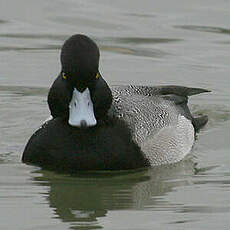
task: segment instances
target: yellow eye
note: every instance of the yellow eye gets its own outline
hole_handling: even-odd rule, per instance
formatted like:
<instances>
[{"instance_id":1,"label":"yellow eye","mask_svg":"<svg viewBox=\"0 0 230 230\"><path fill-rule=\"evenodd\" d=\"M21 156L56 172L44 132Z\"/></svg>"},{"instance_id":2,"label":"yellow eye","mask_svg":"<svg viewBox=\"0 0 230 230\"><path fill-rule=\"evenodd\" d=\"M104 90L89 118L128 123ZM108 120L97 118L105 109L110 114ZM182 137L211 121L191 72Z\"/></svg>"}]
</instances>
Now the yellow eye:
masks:
<instances>
[{"instance_id":1,"label":"yellow eye","mask_svg":"<svg viewBox=\"0 0 230 230\"><path fill-rule=\"evenodd\" d=\"M100 75L98 72L96 75L96 79L97 79L101 76Z\"/></svg>"},{"instance_id":2,"label":"yellow eye","mask_svg":"<svg viewBox=\"0 0 230 230\"><path fill-rule=\"evenodd\" d=\"M67 79L68 77L63 71L62 73L62 77L63 79Z\"/></svg>"}]
</instances>

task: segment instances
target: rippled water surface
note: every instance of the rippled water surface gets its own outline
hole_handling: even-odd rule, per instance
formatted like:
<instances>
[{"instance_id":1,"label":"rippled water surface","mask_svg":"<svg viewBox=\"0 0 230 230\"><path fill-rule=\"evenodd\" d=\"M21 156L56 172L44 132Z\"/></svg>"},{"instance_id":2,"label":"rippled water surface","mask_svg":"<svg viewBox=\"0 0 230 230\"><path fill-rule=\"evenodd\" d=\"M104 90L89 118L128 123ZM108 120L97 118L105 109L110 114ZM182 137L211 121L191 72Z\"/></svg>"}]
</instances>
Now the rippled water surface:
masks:
<instances>
[{"instance_id":1,"label":"rippled water surface","mask_svg":"<svg viewBox=\"0 0 230 230\"><path fill-rule=\"evenodd\" d=\"M150 1L66 0L46 1L24 0L19 1L9 0L0 0L0 155L0 228L5 230L20 229L26 230L77 229L127 229L131 230L170 229L229 229L230 209L230 94L229 88L230 84L230 31L229 16L230 2L225 0L189 1L175 0ZM84 33L93 38L100 45L101 55L100 70L109 84L130 84L149 85L174 84L211 89L212 93L195 96L190 99L190 106L193 112L209 114L209 124L200 132L192 152L183 162L174 165L127 173L78 175L73 176L57 174L22 164L20 160L23 149L29 137L49 115L46 99L48 88L60 70L59 55L61 46L64 40L74 33Z\"/></svg>"}]
</instances>

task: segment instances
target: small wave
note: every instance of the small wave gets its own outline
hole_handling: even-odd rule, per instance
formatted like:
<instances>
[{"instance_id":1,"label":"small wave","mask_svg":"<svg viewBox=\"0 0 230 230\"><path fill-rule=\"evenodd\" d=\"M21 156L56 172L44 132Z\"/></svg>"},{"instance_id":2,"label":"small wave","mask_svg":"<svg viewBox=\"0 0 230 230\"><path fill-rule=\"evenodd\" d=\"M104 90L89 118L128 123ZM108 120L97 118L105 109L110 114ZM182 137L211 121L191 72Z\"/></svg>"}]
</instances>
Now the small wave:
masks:
<instances>
[{"instance_id":1,"label":"small wave","mask_svg":"<svg viewBox=\"0 0 230 230\"><path fill-rule=\"evenodd\" d=\"M60 41L64 40L68 38L68 35L49 34L41 34L19 33L2 33L4 34L0 34L0 37L5 38L11 38L28 39L45 39L56 40ZM1 20L0 22L1 24Z\"/></svg>"},{"instance_id":2,"label":"small wave","mask_svg":"<svg viewBox=\"0 0 230 230\"><path fill-rule=\"evenodd\" d=\"M169 55L169 53L163 51L158 49L154 49L140 48L136 48L138 47L133 48L118 46L109 46L103 45L99 47L101 50L106 51L123 54L139 56L147 57L160 58L164 56Z\"/></svg>"},{"instance_id":3,"label":"small wave","mask_svg":"<svg viewBox=\"0 0 230 230\"><path fill-rule=\"evenodd\" d=\"M103 39L104 42L112 42L126 44L150 44L167 43L171 43L176 42L183 41L183 39L173 38L161 38L143 37L108 37Z\"/></svg>"},{"instance_id":4,"label":"small wave","mask_svg":"<svg viewBox=\"0 0 230 230\"><path fill-rule=\"evenodd\" d=\"M157 16L153 14L147 14L141 13L143 14L139 13L127 13L126 15L134 17L147 18L152 18Z\"/></svg>"},{"instance_id":5,"label":"small wave","mask_svg":"<svg viewBox=\"0 0 230 230\"><path fill-rule=\"evenodd\" d=\"M123 54L127 54L131 55L147 57L160 58L171 54L158 48L154 48L150 46L152 45L162 43L168 43L179 42L183 40L184 39L172 38L165 38L143 37L112 37L96 38L95 36L94 40L100 45L101 50L113 52ZM143 45L148 45L148 47L143 47Z\"/></svg>"},{"instance_id":6,"label":"small wave","mask_svg":"<svg viewBox=\"0 0 230 230\"><path fill-rule=\"evenodd\" d=\"M36 51L51 50L57 50L61 48L61 46L57 45L44 45L46 46L38 47L25 47L9 46L0 46L0 51Z\"/></svg>"},{"instance_id":7,"label":"small wave","mask_svg":"<svg viewBox=\"0 0 230 230\"><path fill-rule=\"evenodd\" d=\"M230 29L228 29L220 27L205 26L189 25L177 25L173 27L187 30L189 30L203 32L218 33L230 35Z\"/></svg>"},{"instance_id":8,"label":"small wave","mask_svg":"<svg viewBox=\"0 0 230 230\"><path fill-rule=\"evenodd\" d=\"M0 19L0 24L4 24L9 22L8 21Z\"/></svg>"},{"instance_id":9,"label":"small wave","mask_svg":"<svg viewBox=\"0 0 230 230\"><path fill-rule=\"evenodd\" d=\"M179 213L198 213L209 214L216 213L214 214L221 213L229 213L230 209L229 207L213 206L205 206L196 205L192 206L184 206L178 209L180 210L176 211Z\"/></svg>"},{"instance_id":10,"label":"small wave","mask_svg":"<svg viewBox=\"0 0 230 230\"><path fill-rule=\"evenodd\" d=\"M34 96L43 95L47 95L48 91L48 88L36 87L32 87L16 86L1 86L0 84L0 92L11 92L9 93L23 96Z\"/></svg>"}]
</instances>

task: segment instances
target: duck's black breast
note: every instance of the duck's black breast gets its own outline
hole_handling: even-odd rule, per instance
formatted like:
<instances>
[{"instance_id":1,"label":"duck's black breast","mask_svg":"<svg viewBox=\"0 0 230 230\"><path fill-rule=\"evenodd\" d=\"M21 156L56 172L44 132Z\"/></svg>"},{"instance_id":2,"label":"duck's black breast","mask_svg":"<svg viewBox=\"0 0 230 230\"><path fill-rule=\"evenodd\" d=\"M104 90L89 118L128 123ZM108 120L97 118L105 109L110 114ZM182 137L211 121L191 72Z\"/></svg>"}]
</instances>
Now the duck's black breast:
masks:
<instances>
[{"instance_id":1,"label":"duck's black breast","mask_svg":"<svg viewBox=\"0 0 230 230\"><path fill-rule=\"evenodd\" d=\"M27 144L23 154L23 162L34 164L50 169L69 171L86 170L121 170L139 168L149 166L148 162L145 158L137 144L132 140L130 131L124 122L115 120L100 124L93 128L87 129L80 129L69 126L66 122L59 118L56 118L43 125L38 131L34 133Z\"/></svg>"}]
</instances>

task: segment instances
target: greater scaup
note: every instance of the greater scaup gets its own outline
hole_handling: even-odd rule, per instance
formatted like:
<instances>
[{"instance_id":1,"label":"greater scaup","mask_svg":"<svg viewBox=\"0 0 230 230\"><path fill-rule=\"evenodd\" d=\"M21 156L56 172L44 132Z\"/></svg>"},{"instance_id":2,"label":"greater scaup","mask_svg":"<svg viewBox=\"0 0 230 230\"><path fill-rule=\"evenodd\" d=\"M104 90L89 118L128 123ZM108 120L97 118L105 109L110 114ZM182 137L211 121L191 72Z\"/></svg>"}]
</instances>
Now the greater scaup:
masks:
<instances>
[{"instance_id":1,"label":"greater scaup","mask_svg":"<svg viewBox=\"0 0 230 230\"><path fill-rule=\"evenodd\" d=\"M65 41L61 51L61 71L51 87L48 96L48 105L53 118L45 123L32 135L25 148L22 159L24 163L34 164L45 168L72 172L80 170L120 170L133 169L158 165L174 163L183 159L185 155L189 153L193 145L195 132L208 122L207 116L193 117L187 105L188 96L209 91L198 88L190 88L179 86L113 86L109 87L99 72L99 50L96 44L88 36L78 34L71 37Z\"/></svg>"}]
</instances>

